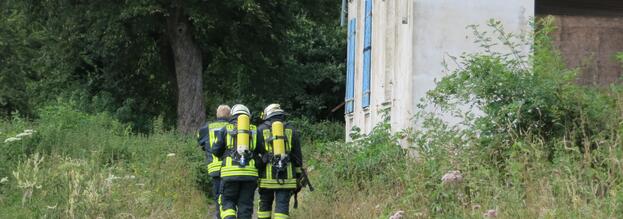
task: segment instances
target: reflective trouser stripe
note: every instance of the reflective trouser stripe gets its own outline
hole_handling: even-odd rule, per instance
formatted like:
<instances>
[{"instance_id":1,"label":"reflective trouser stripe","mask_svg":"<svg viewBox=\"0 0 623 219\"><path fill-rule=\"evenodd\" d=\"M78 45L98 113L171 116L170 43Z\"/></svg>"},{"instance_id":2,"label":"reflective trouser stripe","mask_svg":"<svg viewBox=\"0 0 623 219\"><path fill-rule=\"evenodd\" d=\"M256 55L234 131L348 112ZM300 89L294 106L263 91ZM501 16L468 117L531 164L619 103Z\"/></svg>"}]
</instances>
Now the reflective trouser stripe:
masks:
<instances>
[{"instance_id":1,"label":"reflective trouser stripe","mask_svg":"<svg viewBox=\"0 0 623 219\"><path fill-rule=\"evenodd\" d=\"M220 214L222 219L226 219L228 217L234 217L235 219L236 215L236 211L233 209L228 209L220 212L222 213Z\"/></svg>"},{"instance_id":2,"label":"reflective trouser stripe","mask_svg":"<svg viewBox=\"0 0 623 219\"><path fill-rule=\"evenodd\" d=\"M281 213L275 213L274 216L275 214L275 219L288 219L289 217L289 215Z\"/></svg>"},{"instance_id":3,"label":"reflective trouser stripe","mask_svg":"<svg viewBox=\"0 0 623 219\"><path fill-rule=\"evenodd\" d=\"M218 199L218 203L220 218L223 219L223 214L224 210L222 206L222 196L223 195L219 194Z\"/></svg>"},{"instance_id":4,"label":"reflective trouser stripe","mask_svg":"<svg viewBox=\"0 0 623 219\"><path fill-rule=\"evenodd\" d=\"M271 211L258 211L257 215L259 219L262 219L271 218Z\"/></svg>"}]
</instances>

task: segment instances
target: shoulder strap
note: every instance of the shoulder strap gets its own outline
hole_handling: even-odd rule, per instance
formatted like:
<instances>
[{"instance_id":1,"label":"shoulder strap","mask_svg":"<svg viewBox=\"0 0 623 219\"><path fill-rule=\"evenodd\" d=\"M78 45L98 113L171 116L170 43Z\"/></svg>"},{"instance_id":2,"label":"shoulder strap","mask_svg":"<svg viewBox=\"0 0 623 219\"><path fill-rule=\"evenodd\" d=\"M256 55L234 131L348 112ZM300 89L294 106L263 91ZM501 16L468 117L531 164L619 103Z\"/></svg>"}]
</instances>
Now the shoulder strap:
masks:
<instances>
[{"instance_id":1,"label":"shoulder strap","mask_svg":"<svg viewBox=\"0 0 623 219\"><path fill-rule=\"evenodd\" d=\"M285 139L286 149L289 153L292 149L292 138L294 130L291 128L285 128L284 132L285 136Z\"/></svg>"},{"instance_id":2,"label":"shoulder strap","mask_svg":"<svg viewBox=\"0 0 623 219\"><path fill-rule=\"evenodd\" d=\"M236 131L236 127L232 124L227 124L226 127L226 144L228 149L234 148L235 147L236 137L237 132Z\"/></svg>"}]
</instances>

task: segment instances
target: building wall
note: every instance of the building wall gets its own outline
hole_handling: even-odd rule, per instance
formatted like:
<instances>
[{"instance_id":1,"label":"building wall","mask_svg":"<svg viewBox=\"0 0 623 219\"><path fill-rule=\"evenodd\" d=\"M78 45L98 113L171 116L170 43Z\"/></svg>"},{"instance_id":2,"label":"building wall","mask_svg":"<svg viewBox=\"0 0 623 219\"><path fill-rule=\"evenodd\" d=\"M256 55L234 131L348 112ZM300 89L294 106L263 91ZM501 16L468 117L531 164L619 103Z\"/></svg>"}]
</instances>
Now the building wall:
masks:
<instances>
[{"instance_id":1,"label":"building wall","mask_svg":"<svg viewBox=\"0 0 623 219\"><path fill-rule=\"evenodd\" d=\"M449 72L458 68L457 63L450 56L458 57L465 53L481 52L482 48L475 42L471 29L465 28L470 25L478 25L480 31L493 32L487 25L488 20L493 19L501 22L506 32L518 34L531 34L530 20L534 15L534 0L524 0L503 1L495 0L471 0L467 1L447 0L431 0L423 1L417 0L415 11L413 50L413 83L412 92L414 100L419 100L425 96L427 92L435 87L435 81L439 80ZM500 46L493 50L503 51L509 51L507 47ZM415 101L411 106L414 110L419 102ZM522 51L529 52L529 48L527 45ZM448 117L444 119L451 121L456 119ZM445 62L447 66L441 64Z\"/></svg>"},{"instance_id":2,"label":"building wall","mask_svg":"<svg viewBox=\"0 0 623 219\"><path fill-rule=\"evenodd\" d=\"M589 85L606 85L618 81L621 76L622 70L621 65L615 58L616 53L623 51L623 16L596 16L586 15L582 16L564 15L554 15L557 30L553 33L554 39L554 43L560 50L568 66L572 68L578 68L579 72L578 83Z\"/></svg>"},{"instance_id":3,"label":"building wall","mask_svg":"<svg viewBox=\"0 0 623 219\"><path fill-rule=\"evenodd\" d=\"M465 52L472 52L480 50L469 36L471 32L466 27L473 24L485 26L487 20L492 18L503 22L507 31L519 33L529 31L529 19L534 16L534 0L515 0L511 1L485 0L373 0L371 97L370 107L365 109L361 107L362 87L364 8L364 0L349 0L349 20L357 17L357 41L355 69L355 90L354 113L345 115L347 139L352 127L359 127L363 133L369 133L376 124L383 121L383 110L387 111L391 119L392 130L397 131L414 126L412 118L416 112L418 101L429 90L435 87L435 81L443 77L445 71L443 62L451 56L458 56Z\"/></svg>"}]
</instances>

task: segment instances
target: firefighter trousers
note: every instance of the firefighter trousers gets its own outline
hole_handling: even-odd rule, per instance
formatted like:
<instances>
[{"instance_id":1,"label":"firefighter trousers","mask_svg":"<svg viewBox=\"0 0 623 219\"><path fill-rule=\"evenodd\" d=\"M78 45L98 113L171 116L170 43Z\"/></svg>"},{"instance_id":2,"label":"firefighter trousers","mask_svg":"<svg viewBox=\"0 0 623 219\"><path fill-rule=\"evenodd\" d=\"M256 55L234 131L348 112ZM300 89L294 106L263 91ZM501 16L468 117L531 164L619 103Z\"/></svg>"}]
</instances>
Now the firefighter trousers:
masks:
<instances>
[{"instance_id":1,"label":"firefighter trousers","mask_svg":"<svg viewBox=\"0 0 623 219\"><path fill-rule=\"evenodd\" d=\"M273 202L275 202L274 215L275 219L289 219L289 210L290 198L293 191L292 189L266 189L260 188L259 190L260 200L258 214L258 219L264 219L271 218L271 214L273 209Z\"/></svg>"},{"instance_id":2,"label":"firefighter trousers","mask_svg":"<svg viewBox=\"0 0 623 219\"><path fill-rule=\"evenodd\" d=\"M213 177L212 178L212 195L213 195L216 208L215 211L215 218L220 219L221 219L220 214L220 205L219 200L221 185L221 180L220 176L215 176Z\"/></svg>"},{"instance_id":3,"label":"firefighter trousers","mask_svg":"<svg viewBox=\"0 0 623 219\"><path fill-rule=\"evenodd\" d=\"M257 181L232 181L222 180L221 187L221 215L220 213L222 219L251 219L253 212L253 203L254 195L257 185Z\"/></svg>"}]
</instances>

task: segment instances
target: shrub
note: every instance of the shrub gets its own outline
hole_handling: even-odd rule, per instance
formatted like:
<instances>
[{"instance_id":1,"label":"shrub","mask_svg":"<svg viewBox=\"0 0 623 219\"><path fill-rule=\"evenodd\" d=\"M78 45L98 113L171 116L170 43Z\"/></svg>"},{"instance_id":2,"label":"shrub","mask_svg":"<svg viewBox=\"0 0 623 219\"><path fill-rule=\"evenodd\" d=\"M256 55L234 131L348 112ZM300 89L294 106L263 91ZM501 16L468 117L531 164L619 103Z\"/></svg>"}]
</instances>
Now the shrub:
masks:
<instances>
[{"instance_id":1,"label":"shrub","mask_svg":"<svg viewBox=\"0 0 623 219\"><path fill-rule=\"evenodd\" d=\"M534 37L534 44L531 55L522 56L520 51L522 38L505 32L500 22L492 21L488 24L493 30L493 34L487 34L473 27L477 40L484 49L485 53L468 54L461 57L461 67L440 81L435 89L429 92L430 103L456 115L462 116L471 112L461 112L461 106L472 106L471 110L478 109L482 111L481 115L473 114L465 118L470 129L477 131L481 146L493 153L502 155L519 136L533 136L545 140L549 151L550 159L554 154L554 149L550 142L563 137L577 139L577 147L584 149L582 142L594 134L600 133L618 124L612 122L612 116L616 116L615 99L609 97L608 93L592 88L578 86L574 82L576 76L575 71L566 68L559 53L554 50L550 42L551 20L545 19L540 22ZM508 47L509 53L490 52L487 48L494 43L495 37L504 45ZM505 159L505 156L495 158L499 161Z\"/></svg>"},{"instance_id":2,"label":"shrub","mask_svg":"<svg viewBox=\"0 0 623 219\"><path fill-rule=\"evenodd\" d=\"M312 143L318 141L324 142L339 141L344 139L344 134L345 132L343 123L339 122L326 121L314 122L307 118L303 117L301 118L296 118L289 120L290 125L291 124L301 133L302 141Z\"/></svg>"}]
</instances>

